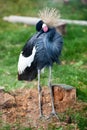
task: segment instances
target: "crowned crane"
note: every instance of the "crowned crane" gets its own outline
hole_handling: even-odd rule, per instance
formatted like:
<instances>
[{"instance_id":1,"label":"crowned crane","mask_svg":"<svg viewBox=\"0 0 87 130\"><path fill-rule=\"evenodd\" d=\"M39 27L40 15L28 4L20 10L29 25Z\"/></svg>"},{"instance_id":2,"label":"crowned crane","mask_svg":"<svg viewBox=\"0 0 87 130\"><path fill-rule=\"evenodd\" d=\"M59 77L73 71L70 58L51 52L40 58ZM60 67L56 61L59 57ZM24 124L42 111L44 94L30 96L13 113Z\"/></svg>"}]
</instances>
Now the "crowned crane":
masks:
<instances>
[{"instance_id":1,"label":"crowned crane","mask_svg":"<svg viewBox=\"0 0 87 130\"><path fill-rule=\"evenodd\" d=\"M21 53L20 54L18 64L18 80L25 80L30 81L36 78L37 75L38 77L38 88L39 98L39 102L40 118L43 115L41 105L41 93L40 78L41 70L45 67L49 67L49 76L48 85L50 89L50 91L52 102L52 114L55 115L56 115L55 109L54 106L54 102L52 90L51 81L51 67L52 67L54 62L58 63L59 61L59 57L61 53L63 43L63 39L61 34L57 32L55 27L53 25L53 20L56 21L53 19L51 18L55 17L54 18L58 15L55 15L56 11L52 9L53 10L46 9L48 10L43 11L43 13L40 12L40 14L43 18L36 24L36 27L37 33L32 36L27 42L23 48ZM48 20L51 20L47 22L47 18L48 16ZM45 18L45 20L43 19ZM44 15L45 13L45 16Z\"/></svg>"}]
</instances>

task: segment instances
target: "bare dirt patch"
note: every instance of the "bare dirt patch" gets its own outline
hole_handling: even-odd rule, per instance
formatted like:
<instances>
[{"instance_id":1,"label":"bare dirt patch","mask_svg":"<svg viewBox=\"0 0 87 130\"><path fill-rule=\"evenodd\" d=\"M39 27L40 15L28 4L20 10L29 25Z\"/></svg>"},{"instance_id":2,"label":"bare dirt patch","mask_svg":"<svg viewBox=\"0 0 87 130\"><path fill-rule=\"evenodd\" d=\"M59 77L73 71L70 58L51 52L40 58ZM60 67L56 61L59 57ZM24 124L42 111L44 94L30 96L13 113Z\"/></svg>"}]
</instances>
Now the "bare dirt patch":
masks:
<instances>
[{"instance_id":1,"label":"bare dirt patch","mask_svg":"<svg viewBox=\"0 0 87 130\"><path fill-rule=\"evenodd\" d=\"M63 126L65 127L68 126L66 125L71 123L72 126L76 128L74 129L78 129L77 126L77 124L73 123L70 118L70 115L68 115L60 122L56 117L52 117L48 119L43 119L45 118L40 119L39 116L38 98L38 93L37 89L33 88L33 89L24 88L26 89L20 89L16 90L13 92L5 92L2 90L1 89L0 96L0 111L1 115L0 116L2 121L1 124L2 127L3 123L8 123L12 126L12 130L16 130L16 129L15 125L20 124L21 127L33 127L31 128L38 130L36 129L41 128L45 130L49 127L50 130L51 130L51 126L53 127L58 126L56 127ZM43 87L42 94L42 107L43 113L45 116L49 116L51 112L51 100L49 90L47 87ZM64 106L56 102L55 107L57 112L62 113L60 112L65 112L66 110ZM70 105L73 109L74 107L74 111L80 109L78 110L82 109L82 107L81 103L75 103L72 105L71 103ZM66 108L69 107L68 105ZM62 98L58 99L61 100L61 99ZM85 104L86 105L87 107L87 104ZM61 115L60 113L59 115Z\"/></svg>"}]
</instances>

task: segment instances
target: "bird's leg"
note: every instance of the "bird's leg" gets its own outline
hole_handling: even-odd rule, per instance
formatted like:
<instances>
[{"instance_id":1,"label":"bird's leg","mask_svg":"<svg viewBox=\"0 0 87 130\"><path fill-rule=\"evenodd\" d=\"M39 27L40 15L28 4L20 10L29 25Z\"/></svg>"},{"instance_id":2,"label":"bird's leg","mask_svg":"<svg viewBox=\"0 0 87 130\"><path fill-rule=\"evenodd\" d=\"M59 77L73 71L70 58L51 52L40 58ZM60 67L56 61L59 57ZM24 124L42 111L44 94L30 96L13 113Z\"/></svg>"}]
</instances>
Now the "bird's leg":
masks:
<instances>
[{"instance_id":1,"label":"bird's leg","mask_svg":"<svg viewBox=\"0 0 87 130\"><path fill-rule=\"evenodd\" d=\"M52 72L51 67L50 65L49 70L49 74L48 85L50 89L50 92L52 104L52 113L55 113L54 104L54 99L52 90L51 81L51 72L52 74L51 70Z\"/></svg>"},{"instance_id":2,"label":"bird's leg","mask_svg":"<svg viewBox=\"0 0 87 130\"><path fill-rule=\"evenodd\" d=\"M54 99L52 89L51 80L51 76L52 70L50 65L49 68L49 76L48 85L50 89L51 100L52 104L52 113L51 114L55 116L56 116L57 119L59 119L57 115L56 114L54 106Z\"/></svg>"},{"instance_id":3,"label":"bird's leg","mask_svg":"<svg viewBox=\"0 0 87 130\"><path fill-rule=\"evenodd\" d=\"M40 117L42 117L42 108L41 105L42 107L41 102L41 94L42 96L41 92L40 79L40 70L38 68L38 87L39 99L39 107L40 113Z\"/></svg>"},{"instance_id":4,"label":"bird's leg","mask_svg":"<svg viewBox=\"0 0 87 130\"><path fill-rule=\"evenodd\" d=\"M51 71L51 66L49 66L49 74L48 85L50 88L51 84L51 75L52 71L51 73L52 69Z\"/></svg>"}]
</instances>

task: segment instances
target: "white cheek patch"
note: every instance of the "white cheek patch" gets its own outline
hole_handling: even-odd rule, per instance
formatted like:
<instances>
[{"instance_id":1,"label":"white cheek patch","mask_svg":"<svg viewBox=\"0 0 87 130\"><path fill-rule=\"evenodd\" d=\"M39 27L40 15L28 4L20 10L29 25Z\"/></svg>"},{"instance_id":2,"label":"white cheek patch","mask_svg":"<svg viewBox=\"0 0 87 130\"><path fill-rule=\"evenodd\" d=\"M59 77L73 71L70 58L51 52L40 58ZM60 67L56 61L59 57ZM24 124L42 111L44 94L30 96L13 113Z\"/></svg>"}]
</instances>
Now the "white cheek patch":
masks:
<instances>
[{"instance_id":1,"label":"white cheek patch","mask_svg":"<svg viewBox=\"0 0 87 130\"><path fill-rule=\"evenodd\" d=\"M44 23L42 26L42 28L46 27L47 25Z\"/></svg>"},{"instance_id":2,"label":"white cheek patch","mask_svg":"<svg viewBox=\"0 0 87 130\"><path fill-rule=\"evenodd\" d=\"M20 53L18 64L18 70L19 74L22 74L24 71L26 67L30 67L32 62L34 61L34 56L35 58L36 51L35 46L32 51L32 54L28 57L24 57L21 52L21 55Z\"/></svg>"},{"instance_id":3,"label":"white cheek patch","mask_svg":"<svg viewBox=\"0 0 87 130\"><path fill-rule=\"evenodd\" d=\"M43 24L42 27L43 31L46 32L48 31L48 26L45 24Z\"/></svg>"}]
</instances>

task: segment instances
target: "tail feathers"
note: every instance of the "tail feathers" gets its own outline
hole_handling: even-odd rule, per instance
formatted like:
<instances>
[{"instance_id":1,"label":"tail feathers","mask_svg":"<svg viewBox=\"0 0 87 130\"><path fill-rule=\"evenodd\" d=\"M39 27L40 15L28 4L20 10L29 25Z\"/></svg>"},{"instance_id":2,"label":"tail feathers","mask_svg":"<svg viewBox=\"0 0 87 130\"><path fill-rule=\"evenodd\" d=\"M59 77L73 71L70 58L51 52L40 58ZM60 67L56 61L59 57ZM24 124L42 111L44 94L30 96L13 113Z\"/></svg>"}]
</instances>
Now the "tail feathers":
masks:
<instances>
[{"instance_id":1,"label":"tail feathers","mask_svg":"<svg viewBox=\"0 0 87 130\"><path fill-rule=\"evenodd\" d=\"M34 68L29 67L31 68L27 67L23 73L21 74L18 73L18 80L22 80L31 81L36 78L37 74L37 70L38 69Z\"/></svg>"}]
</instances>

